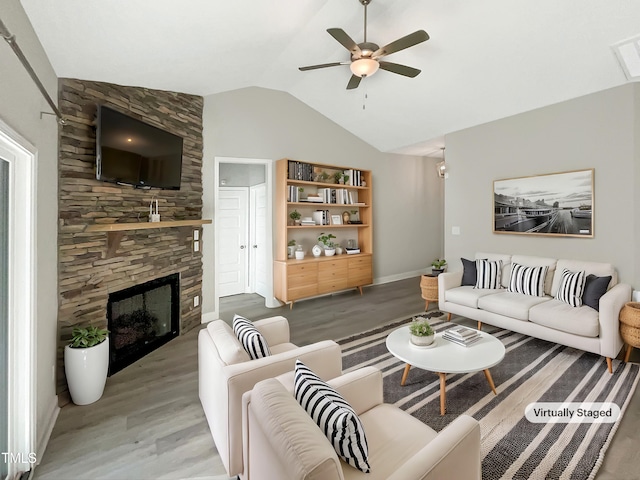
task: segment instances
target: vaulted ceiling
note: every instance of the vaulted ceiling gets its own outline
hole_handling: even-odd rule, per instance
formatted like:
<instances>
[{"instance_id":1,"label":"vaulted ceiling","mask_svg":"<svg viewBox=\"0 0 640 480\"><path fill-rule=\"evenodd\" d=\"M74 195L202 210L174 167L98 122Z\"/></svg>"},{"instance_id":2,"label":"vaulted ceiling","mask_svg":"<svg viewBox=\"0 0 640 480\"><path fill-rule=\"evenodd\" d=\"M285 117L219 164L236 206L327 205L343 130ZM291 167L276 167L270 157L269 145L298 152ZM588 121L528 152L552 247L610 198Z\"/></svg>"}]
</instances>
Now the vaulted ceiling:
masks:
<instances>
[{"instance_id":1,"label":"vaulted ceiling","mask_svg":"<svg viewBox=\"0 0 640 480\"><path fill-rule=\"evenodd\" d=\"M299 66L349 60L349 52L325 31L331 27L343 28L357 43L363 41L363 7L358 0L271 0L267 1L167 0L20 0L58 76L206 95L252 86L284 90L381 151L426 155L439 150L444 134L622 84L628 81L610 46L640 33L640 0L373 0L368 8L368 40L381 46L419 29L427 30L431 40L389 56L387 60L421 69L422 73L414 79L383 71L363 80L357 90L345 90L351 74L347 65L305 72L298 71Z\"/></svg>"}]
</instances>

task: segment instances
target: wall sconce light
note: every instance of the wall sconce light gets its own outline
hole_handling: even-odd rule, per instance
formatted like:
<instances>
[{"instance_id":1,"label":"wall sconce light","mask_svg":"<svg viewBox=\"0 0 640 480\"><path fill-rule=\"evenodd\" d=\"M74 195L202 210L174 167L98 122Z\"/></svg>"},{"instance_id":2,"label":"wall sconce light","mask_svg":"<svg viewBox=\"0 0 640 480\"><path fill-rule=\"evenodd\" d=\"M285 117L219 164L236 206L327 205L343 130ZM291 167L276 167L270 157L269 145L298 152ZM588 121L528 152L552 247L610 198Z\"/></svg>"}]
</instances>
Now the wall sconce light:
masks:
<instances>
[{"instance_id":1,"label":"wall sconce light","mask_svg":"<svg viewBox=\"0 0 640 480\"><path fill-rule=\"evenodd\" d=\"M436 166L438 174L440 178L445 178L446 170L447 170L444 155L445 148L443 147L441 148L442 152L442 156L443 160L442 161L437 163Z\"/></svg>"}]
</instances>

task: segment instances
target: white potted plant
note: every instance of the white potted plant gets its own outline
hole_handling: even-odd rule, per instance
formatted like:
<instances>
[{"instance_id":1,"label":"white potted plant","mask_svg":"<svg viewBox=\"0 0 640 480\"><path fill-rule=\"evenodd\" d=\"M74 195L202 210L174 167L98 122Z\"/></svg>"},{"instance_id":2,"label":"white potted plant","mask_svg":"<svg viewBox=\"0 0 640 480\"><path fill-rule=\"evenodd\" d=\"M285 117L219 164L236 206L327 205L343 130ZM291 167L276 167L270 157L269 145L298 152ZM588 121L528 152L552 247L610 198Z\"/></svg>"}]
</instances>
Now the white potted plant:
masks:
<instances>
[{"instance_id":1,"label":"white potted plant","mask_svg":"<svg viewBox=\"0 0 640 480\"><path fill-rule=\"evenodd\" d=\"M329 234L321 233L318 240L324 247L325 256L331 256L335 255L336 251L334 242L331 240L337 237L330 233Z\"/></svg>"},{"instance_id":2,"label":"white potted plant","mask_svg":"<svg viewBox=\"0 0 640 480\"><path fill-rule=\"evenodd\" d=\"M108 371L109 359L109 345L108 330L93 326L87 327L77 327L73 329L70 343L65 346L64 356L65 372L71 398L76 405L87 405L95 402L100 399L104 391Z\"/></svg>"},{"instance_id":3,"label":"white potted plant","mask_svg":"<svg viewBox=\"0 0 640 480\"><path fill-rule=\"evenodd\" d=\"M435 259L432 263L432 274L437 275L444 272L445 268L445 267L447 263L445 259Z\"/></svg>"},{"instance_id":4,"label":"white potted plant","mask_svg":"<svg viewBox=\"0 0 640 480\"><path fill-rule=\"evenodd\" d=\"M434 332L429 323L427 318L418 316L414 318L409 327L411 334L411 341L414 345L421 346L427 346L432 344L434 340Z\"/></svg>"}]
</instances>

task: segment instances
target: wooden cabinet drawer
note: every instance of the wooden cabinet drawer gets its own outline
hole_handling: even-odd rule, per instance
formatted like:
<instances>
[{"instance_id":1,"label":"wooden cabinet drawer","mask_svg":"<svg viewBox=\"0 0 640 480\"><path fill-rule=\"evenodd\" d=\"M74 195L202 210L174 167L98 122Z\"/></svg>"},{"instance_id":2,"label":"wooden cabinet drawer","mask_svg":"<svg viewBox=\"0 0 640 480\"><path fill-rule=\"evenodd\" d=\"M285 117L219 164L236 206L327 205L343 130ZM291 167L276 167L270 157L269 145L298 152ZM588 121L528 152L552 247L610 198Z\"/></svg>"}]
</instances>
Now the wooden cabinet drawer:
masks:
<instances>
[{"instance_id":1,"label":"wooden cabinet drawer","mask_svg":"<svg viewBox=\"0 0 640 480\"><path fill-rule=\"evenodd\" d=\"M318 287L314 278L313 284L304 286L298 286L292 285L288 288L287 292L287 296L286 300L291 301L316 295L318 294Z\"/></svg>"},{"instance_id":2,"label":"wooden cabinet drawer","mask_svg":"<svg viewBox=\"0 0 640 480\"><path fill-rule=\"evenodd\" d=\"M361 257L349 259L348 277L348 287L367 285L372 284L372 269L371 256Z\"/></svg>"},{"instance_id":3,"label":"wooden cabinet drawer","mask_svg":"<svg viewBox=\"0 0 640 480\"><path fill-rule=\"evenodd\" d=\"M346 275L334 278L330 280L320 281L318 283L318 294L327 293L344 289L348 288L347 276Z\"/></svg>"},{"instance_id":4,"label":"wooden cabinet drawer","mask_svg":"<svg viewBox=\"0 0 640 480\"><path fill-rule=\"evenodd\" d=\"M306 264L304 265L296 265L290 266L287 270L287 281L288 291L292 288L314 285L317 283L318 269L316 264Z\"/></svg>"},{"instance_id":5,"label":"wooden cabinet drawer","mask_svg":"<svg viewBox=\"0 0 640 480\"><path fill-rule=\"evenodd\" d=\"M324 262L319 265L318 274L318 283L324 283L332 281L336 279L343 278L346 280L347 276L348 266L346 259L337 260Z\"/></svg>"},{"instance_id":6,"label":"wooden cabinet drawer","mask_svg":"<svg viewBox=\"0 0 640 480\"><path fill-rule=\"evenodd\" d=\"M357 267L366 266L370 268L372 263L372 259L370 255L364 256L356 256L348 258L348 266L350 270Z\"/></svg>"}]
</instances>

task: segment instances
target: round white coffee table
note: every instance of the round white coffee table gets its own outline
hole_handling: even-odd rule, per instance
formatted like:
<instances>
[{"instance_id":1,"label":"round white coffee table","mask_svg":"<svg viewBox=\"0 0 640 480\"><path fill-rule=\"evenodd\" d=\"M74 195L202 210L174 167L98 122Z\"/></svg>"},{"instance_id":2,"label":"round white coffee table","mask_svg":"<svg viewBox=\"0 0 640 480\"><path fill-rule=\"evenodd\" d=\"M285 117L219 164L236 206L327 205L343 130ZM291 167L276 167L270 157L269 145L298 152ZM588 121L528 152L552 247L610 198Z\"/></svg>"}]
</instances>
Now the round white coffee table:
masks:
<instances>
[{"instance_id":1,"label":"round white coffee table","mask_svg":"<svg viewBox=\"0 0 640 480\"><path fill-rule=\"evenodd\" d=\"M406 325L395 330L387 337L386 342L387 349L397 358L407 363L400 384L404 386L411 366L438 373L440 380L440 412L443 416L446 411L446 373L467 373L483 371L493 393L497 394L489 369L504 359L505 351L504 345L496 338L484 332L479 332L482 338L472 345L467 347L459 345L442 338L442 333L436 333L433 346L429 348L414 346L410 341L409 327Z\"/></svg>"}]
</instances>

